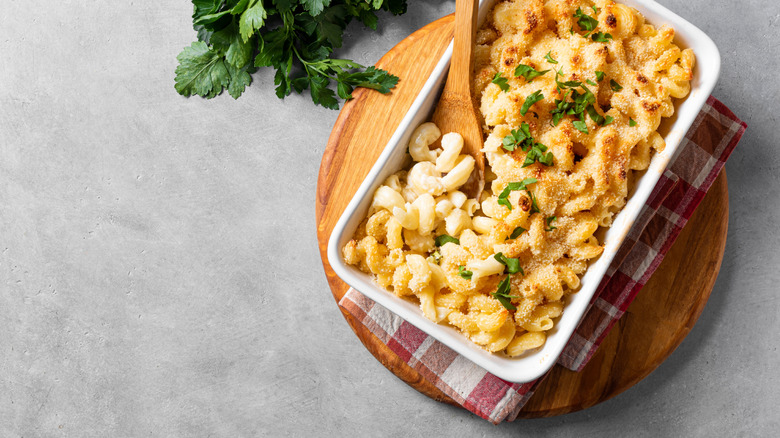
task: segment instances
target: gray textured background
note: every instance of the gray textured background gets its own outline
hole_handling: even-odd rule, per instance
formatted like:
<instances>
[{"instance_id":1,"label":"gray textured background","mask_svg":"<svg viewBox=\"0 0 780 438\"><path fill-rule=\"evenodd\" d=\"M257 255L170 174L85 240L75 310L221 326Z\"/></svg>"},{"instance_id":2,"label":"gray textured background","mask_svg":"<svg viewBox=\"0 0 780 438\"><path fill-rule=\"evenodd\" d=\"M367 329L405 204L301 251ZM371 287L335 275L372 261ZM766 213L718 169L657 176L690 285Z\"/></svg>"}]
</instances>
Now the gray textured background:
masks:
<instances>
[{"instance_id":1,"label":"gray textured background","mask_svg":"<svg viewBox=\"0 0 780 438\"><path fill-rule=\"evenodd\" d=\"M392 376L358 343L332 301L322 270L315 239L314 202L316 178L323 149L337 112L314 107L308 97L292 96L281 102L273 94L271 72L261 71L240 101L225 95L210 101L178 97L173 88L175 55L193 40L189 1L3 1L0 16L0 436L168 436L345 435L470 436L724 436L766 436L779 429L780 379L776 378L780 271L780 155L775 138L778 128L780 7L775 0L754 0L735 6L731 0L665 0L661 2L710 34L723 52L723 74L714 94L751 125L728 165L731 207L729 236L723 267L711 299L696 327L675 353L648 378L615 399L574 415L493 426L465 411L431 401ZM368 65L413 30L455 9L452 0L412 0L407 16L381 16L379 33L351 27L346 55Z\"/></svg>"}]
</instances>

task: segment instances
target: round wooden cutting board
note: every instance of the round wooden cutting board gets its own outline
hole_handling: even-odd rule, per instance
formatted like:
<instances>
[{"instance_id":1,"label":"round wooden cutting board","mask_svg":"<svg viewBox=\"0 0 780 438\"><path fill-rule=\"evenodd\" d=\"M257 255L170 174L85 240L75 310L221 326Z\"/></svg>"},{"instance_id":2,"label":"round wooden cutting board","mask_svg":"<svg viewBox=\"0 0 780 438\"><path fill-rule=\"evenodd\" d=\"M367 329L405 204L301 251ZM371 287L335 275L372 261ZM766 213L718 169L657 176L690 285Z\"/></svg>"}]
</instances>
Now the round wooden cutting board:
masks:
<instances>
[{"instance_id":1,"label":"round wooden cutting board","mask_svg":"<svg viewBox=\"0 0 780 438\"><path fill-rule=\"evenodd\" d=\"M615 396L643 379L671 354L691 329L705 306L719 271L725 246L728 224L728 190L724 172L719 177L652 278L613 329L583 371L576 373L556 365L521 411L521 418L553 416L584 409ZM349 288L330 269L326 254L327 243L333 227L386 144L452 38L453 16L448 16L432 23L406 38L383 57L376 65L399 76L401 80L391 94L385 95L364 89L356 90L353 99L344 106L336 122L323 157L317 185L316 215L320 253L333 296L337 303ZM391 372L419 391L439 401L456 404L405 363L363 326L342 310L345 318L364 345Z\"/></svg>"}]
</instances>

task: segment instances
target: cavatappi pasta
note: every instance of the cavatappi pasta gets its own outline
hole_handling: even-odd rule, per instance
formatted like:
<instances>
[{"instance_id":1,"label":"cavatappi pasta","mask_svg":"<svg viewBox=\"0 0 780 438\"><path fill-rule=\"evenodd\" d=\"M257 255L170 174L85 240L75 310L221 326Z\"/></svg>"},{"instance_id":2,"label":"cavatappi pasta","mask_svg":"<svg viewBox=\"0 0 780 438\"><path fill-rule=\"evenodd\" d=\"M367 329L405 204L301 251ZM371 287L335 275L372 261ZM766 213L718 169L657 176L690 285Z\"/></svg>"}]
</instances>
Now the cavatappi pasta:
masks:
<instances>
[{"instance_id":1,"label":"cavatappi pasta","mask_svg":"<svg viewBox=\"0 0 780 438\"><path fill-rule=\"evenodd\" d=\"M389 177L376 191L367 217L343 251L346 262L375 275L376 282L399 296L418 301L426 318L453 326L477 344L490 351L515 356L542 346L564 308L565 295L576 292L589 262L604 250L594 233L601 227L610 227L614 215L624 207L634 172L646 169L654 152L663 150L665 142L657 130L662 118L674 114L672 99L688 95L694 60L693 52L673 45L674 30L668 27L653 28L635 9L607 0L512 0L497 3L477 37L473 89L484 121L487 189L475 200L459 190L474 169L474 158L460 153L464 141L458 133L442 133L430 122L416 128L409 145L412 166ZM430 148L440 138L441 147Z\"/></svg>"}]
</instances>

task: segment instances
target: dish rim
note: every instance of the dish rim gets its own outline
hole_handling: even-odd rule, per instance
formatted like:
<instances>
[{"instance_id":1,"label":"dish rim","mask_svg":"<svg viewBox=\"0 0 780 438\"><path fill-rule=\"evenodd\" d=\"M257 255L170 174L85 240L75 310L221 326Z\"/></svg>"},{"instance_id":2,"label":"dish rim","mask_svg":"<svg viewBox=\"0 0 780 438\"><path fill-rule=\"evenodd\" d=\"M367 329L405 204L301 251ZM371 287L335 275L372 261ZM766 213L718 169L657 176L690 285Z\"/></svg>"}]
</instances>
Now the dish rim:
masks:
<instances>
[{"instance_id":1,"label":"dish rim","mask_svg":"<svg viewBox=\"0 0 780 438\"><path fill-rule=\"evenodd\" d=\"M616 217L612 227L607 229L604 241L605 251L597 260L591 263L582 278L580 290L568 296L564 312L542 348L514 359L484 350L453 328L427 319L416 305L375 284L370 276L343 262L341 250L364 218L374 192L386 177L398 170L400 166L388 166L391 161L399 162L412 131L421 123L428 120L444 82L452 53L452 42L436 65L399 125L340 217L330 236L327 249L328 261L335 273L350 286L373 300L492 374L509 382L522 383L532 381L543 375L556 363L564 348L589 308L590 301L613 259L665 169L685 143L685 135L693 124L715 86L719 77L721 61L717 46L705 33L689 22L653 0L623 0L618 2L636 8L652 25L670 24L675 30L675 43L686 48L694 48L696 62L690 94L682 101L675 102L676 116L664 138L667 143L666 150L653 156L649 170L640 179L626 205ZM481 23L497 0L480 0L479 19Z\"/></svg>"}]
</instances>

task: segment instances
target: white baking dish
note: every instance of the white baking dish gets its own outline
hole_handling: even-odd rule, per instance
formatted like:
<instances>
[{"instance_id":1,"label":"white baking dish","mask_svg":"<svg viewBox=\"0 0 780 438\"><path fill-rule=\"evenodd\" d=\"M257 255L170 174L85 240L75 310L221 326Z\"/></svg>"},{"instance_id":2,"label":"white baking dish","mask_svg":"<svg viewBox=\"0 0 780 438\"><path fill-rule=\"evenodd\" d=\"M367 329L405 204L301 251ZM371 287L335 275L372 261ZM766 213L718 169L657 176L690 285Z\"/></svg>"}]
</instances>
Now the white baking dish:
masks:
<instances>
[{"instance_id":1,"label":"white baking dish","mask_svg":"<svg viewBox=\"0 0 780 438\"><path fill-rule=\"evenodd\" d=\"M401 168L412 131L420 124L429 120L445 80L452 52L452 44L444 54L375 164L340 218L329 240L328 259L335 273L349 285L498 377L513 382L527 382L538 378L553 366L584 314L595 291L617 251L664 170L679 149L682 140L716 84L720 69L720 54L712 40L699 29L654 1L648 0L625 0L620 2L634 7L644 15L648 22L658 27L663 24L670 24L676 31L675 42L683 48L692 48L697 56L691 94L677 106L675 116L663 125L666 129L666 149L654 156L647 172L639 181L632 196L604 236L605 249L602 255L592 263L582 279L580 291L568 297L564 312L554 329L550 332L546 343L540 350L515 358L490 353L478 347L452 327L435 323L425 318L417 305L398 297L373 283L372 277L345 263L342 257L342 249L366 215L376 188L389 176ZM479 23L483 22L495 0L481 0L479 12Z\"/></svg>"}]
</instances>

